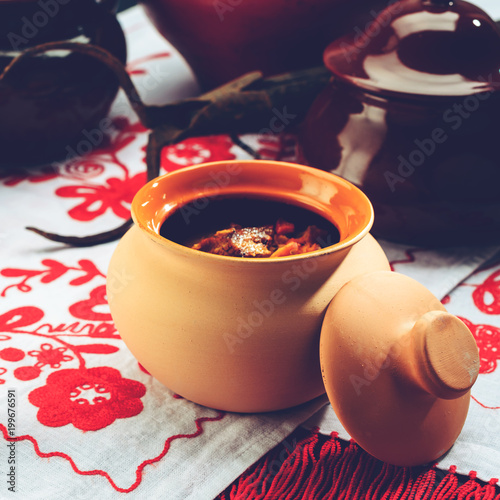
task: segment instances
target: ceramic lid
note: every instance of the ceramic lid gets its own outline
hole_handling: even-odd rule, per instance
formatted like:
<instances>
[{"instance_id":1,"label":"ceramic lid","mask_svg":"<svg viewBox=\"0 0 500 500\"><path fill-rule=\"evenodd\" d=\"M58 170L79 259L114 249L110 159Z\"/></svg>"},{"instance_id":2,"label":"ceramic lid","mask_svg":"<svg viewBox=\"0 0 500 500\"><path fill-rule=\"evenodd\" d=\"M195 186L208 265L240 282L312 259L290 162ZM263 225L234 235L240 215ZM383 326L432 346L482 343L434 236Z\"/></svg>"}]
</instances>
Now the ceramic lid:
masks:
<instances>
[{"instance_id":1,"label":"ceramic lid","mask_svg":"<svg viewBox=\"0 0 500 500\"><path fill-rule=\"evenodd\" d=\"M470 389L478 377L480 364L478 348L471 332L463 322L448 312L438 299L423 285L411 278L393 271L377 271L361 275L346 283L334 297L328 307L322 326L320 345L321 370L327 395L338 418L352 438L366 451L380 460L399 466L415 466L436 461L451 447L459 435L466 418L470 400Z\"/></svg>"},{"instance_id":2,"label":"ceramic lid","mask_svg":"<svg viewBox=\"0 0 500 500\"><path fill-rule=\"evenodd\" d=\"M324 64L337 77L368 91L402 97L417 96L463 96L500 89L500 32L493 20L482 10L473 4L460 0L401 0L384 9L372 23L368 23L364 31L357 27L353 33L331 43L324 52Z\"/></svg>"}]
</instances>

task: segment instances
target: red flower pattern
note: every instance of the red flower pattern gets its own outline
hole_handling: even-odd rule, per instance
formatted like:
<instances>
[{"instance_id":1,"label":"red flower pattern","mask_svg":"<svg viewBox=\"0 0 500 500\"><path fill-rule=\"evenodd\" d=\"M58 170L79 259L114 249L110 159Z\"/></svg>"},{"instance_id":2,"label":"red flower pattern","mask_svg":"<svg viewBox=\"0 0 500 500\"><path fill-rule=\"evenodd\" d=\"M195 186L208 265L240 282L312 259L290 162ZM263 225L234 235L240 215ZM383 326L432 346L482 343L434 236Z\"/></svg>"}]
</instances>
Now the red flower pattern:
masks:
<instances>
[{"instance_id":1,"label":"red flower pattern","mask_svg":"<svg viewBox=\"0 0 500 500\"><path fill-rule=\"evenodd\" d=\"M42 344L39 351L34 350L28 352L29 355L37 358L37 362L35 366L42 367L48 365L52 368L60 368L61 362L70 361L74 358L63 353L68 349L65 347L61 347L55 348L50 344Z\"/></svg>"},{"instance_id":2,"label":"red flower pattern","mask_svg":"<svg viewBox=\"0 0 500 500\"><path fill-rule=\"evenodd\" d=\"M90 178L97 177L103 173L105 169L103 165L96 162L85 161L81 159L77 159L70 162L64 167L65 172L71 177L79 179L86 179Z\"/></svg>"},{"instance_id":3,"label":"red flower pattern","mask_svg":"<svg viewBox=\"0 0 500 500\"><path fill-rule=\"evenodd\" d=\"M39 308L32 306L26 306L17 308L0 315L0 331L7 332L15 332L24 327L34 324L42 319L45 313Z\"/></svg>"},{"instance_id":4,"label":"red flower pattern","mask_svg":"<svg viewBox=\"0 0 500 500\"><path fill-rule=\"evenodd\" d=\"M55 195L65 198L82 198L84 201L67 212L73 219L81 221L90 221L110 210L117 216L127 220L130 216L130 205L135 194L144 184L146 180L146 173L139 173L134 176L126 179L110 178L106 180L106 185L102 186L88 185L62 187L56 190Z\"/></svg>"},{"instance_id":5,"label":"red flower pattern","mask_svg":"<svg viewBox=\"0 0 500 500\"><path fill-rule=\"evenodd\" d=\"M296 154L297 142L295 136L287 134L268 134L260 136L259 135L257 151L262 159L277 161L294 161L296 158Z\"/></svg>"},{"instance_id":6,"label":"red flower pattern","mask_svg":"<svg viewBox=\"0 0 500 500\"><path fill-rule=\"evenodd\" d=\"M39 377L41 373L40 367L36 366L24 366L14 369L14 375L18 380L25 381L33 380Z\"/></svg>"},{"instance_id":7,"label":"red flower pattern","mask_svg":"<svg viewBox=\"0 0 500 500\"><path fill-rule=\"evenodd\" d=\"M234 144L228 136L221 135L210 136L199 138L189 138L177 144L164 147L161 156L161 165L167 172L181 168L206 162L235 159L237 157L230 151Z\"/></svg>"},{"instance_id":8,"label":"red flower pattern","mask_svg":"<svg viewBox=\"0 0 500 500\"><path fill-rule=\"evenodd\" d=\"M40 282L45 284L53 282L70 271L75 271L83 275L73 278L68 284L72 286L78 286L86 283L97 277L106 277L101 273L93 262L87 259L82 259L78 261L78 267L72 266L68 266L52 259L45 259L40 262L44 267L44 269L30 269L8 268L0 270L0 275L9 278L23 277L21 281L15 284L7 286L1 293L0 296L4 297L10 288L16 288L22 292L31 292L32 286L27 282L36 276L40 277Z\"/></svg>"},{"instance_id":9,"label":"red flower pattern","mask_svg":"<svg viewBox=\"0 0 500 500\"><path fill-rule=\"evenodd\" d=\"M16 362L22 360L25 356L25 352L19 349L10 347L11 348L7 348L0 350L0 359L1 359L12 362Z\"/></svg>"},{"instance_id":10,"label":"red flower pattern","mask_svg":"<svg viewBox=\"0 0 500 500\"><path fill-rule=\"evenodd\" d=\"M172 55L168 52L162 52L160 53L154 54L143 57L137 59L127 63L126 68L129 75L147 75L148 71L144 68L139 67L148 61L156 60L170 57Z\"/></svg>"},{"instance_id":11,"label":"red flower pattern","mask_svg":"<svg viewBox=\"0 0 500 500\"><path fill-rule=\"evenodd\" d=\"M59 427L71 424L83 431L96 431L111 425L117 418L129 418L138 415L143 409L143 404L140 398L146 394L146 387L140 382L123 378L118 370L108 367L87 368L60 370L49 375L46 386L33 390L29 395L29 401L35 406L39 407L37 418L41 424L51 427Z\"/></svg>"},{"instance_id":12,"label":"red flower pattern","mask_svg":"<svg viewBox=\"0 0 500 500\"><path fill-rule=\"evenodd\" d=\"M69 210L69 214L73 219L81 221L90 221L110 210L118 216L125 219L129 218L129 206L136 191L145 183L146 173L139 173L132 177L127 166L119 160L118 153L131 144L138 136L147 132L146 128L138 121L132 124L127 117L114 117L107 131L101 132L92 144L88 153L82 156L68 157L65 163L54 164L31 169L0 170L0 183L6 186L15 186L24 181L39 183L58 178L69 178L81 181L97 177L105 172L105 163L113 163L124 171L124 178L110 177L102 184L96 185L89 183L78 185L63 186L55 191L56 195L65 198L82 198L83 202ZM165 53L158 57L166 57Z\"/></svg>"},{"instance_id":13,"label":"red flower pattern","mask_svg":"<svg viewBox=\"0 0 500 500\"><path fill-rule=\"evenodd\" d=\"M472 295L475 304L483 313L493 315L500 314L500 271L496 271L484 281L484 283L478 286L474 291Z\"/></svg>"},{"instance_id":14,"label":"red flower pattern","mask_svg":"<svg viewBox=\"0 0 500 500\"><path fill-rule=\"evenodd\" d=\"M98 310L99 306L107 306L106 285L101 285L91 291L89 299L77 302L69 307L70 314L76 318L93 321L111 321L112 319L110 312L103 312Z\"/></svg>"},{"instance_id":15,"label":"red flower pattern","mask_svg":"<svg viewBox=\"0 0 500 500\"><path fill-rule=\"evenodd\" d=\"M500 359L500 329L490 325L477 324L477 325L462 317L460 318L470 330L476 341L478 347L480 358L480 366L479 373L491 373L495 371L497 367L497 363Z\"/></svg>"}]
</instances>

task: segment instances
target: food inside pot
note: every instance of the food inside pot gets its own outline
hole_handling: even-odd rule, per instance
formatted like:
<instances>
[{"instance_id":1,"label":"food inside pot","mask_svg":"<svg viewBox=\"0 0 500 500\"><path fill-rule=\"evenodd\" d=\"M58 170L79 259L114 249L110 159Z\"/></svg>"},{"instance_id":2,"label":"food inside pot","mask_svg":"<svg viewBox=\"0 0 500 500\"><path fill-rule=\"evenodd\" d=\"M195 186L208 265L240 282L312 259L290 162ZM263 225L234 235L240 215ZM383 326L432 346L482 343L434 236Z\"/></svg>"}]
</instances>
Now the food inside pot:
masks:
<instances>
[{"instance_id":1,"label":"food inside pot","mask_svg":"<svg viewBox=\"0 0 500 500\"><path fill-rule=\"evenodd\" d=\"M159 233L168 239L197 250L214 254L236 257L255 258L271 258L302 254L314 251L336 243L341 239L336 226L319 215L305 208L278 201L243 197L239 198L227 198L219 197L200 200L181 207L165 220Z\"/></svg>"},{"instance_id":2,"label":"food inside pot","mask_svg":"<svg viewBox=\"0 0 500 500\"><path fill-rule=\"evenodd\" d=\"M296 237L292 237L295 232L295 225L279 218L274 226L269 225L258 227L243 227L237 224L231 224L230 228L218 231L212 235L203 238L198 242L191 246L191 248L215 254L228 256L269 258L301 254L317 250L322 248L318 241L324 240L327 232L314 226L308 226L304 232Z\"/></svg>"}]
</instances>

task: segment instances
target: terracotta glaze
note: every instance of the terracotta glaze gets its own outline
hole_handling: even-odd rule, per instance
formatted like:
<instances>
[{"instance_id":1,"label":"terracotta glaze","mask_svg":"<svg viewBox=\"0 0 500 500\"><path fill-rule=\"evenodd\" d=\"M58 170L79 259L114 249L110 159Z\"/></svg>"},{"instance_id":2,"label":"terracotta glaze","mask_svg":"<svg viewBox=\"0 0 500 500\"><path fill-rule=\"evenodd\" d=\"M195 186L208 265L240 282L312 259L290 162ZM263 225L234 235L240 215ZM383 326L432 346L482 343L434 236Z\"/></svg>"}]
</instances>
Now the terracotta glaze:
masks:
<instances>
[{"instance_id":1,"label":"terracotta glaze","mask_svg":"<svg viewBox=\"0 0 500 500\"><path fill-rule=\"evenodd\" d=\"M500 200L496 188L500 183L497 131L500 125L500 32L494 22L484 11L466 1L403 0L390 5L362 35L343 37L332 42L324 52L324 62L333 75L333 81L318 97L308 113L300 137L300 154L302 162L340 175L361 188L373 203L376 215L373 231L375 236L405 243L423 245L445 245L498 243L500 239Z\"/></svg>"},{"instance_id":2,"label":"terracotta glaze","mask_svg":"<svg viewBox=\"0 0 500 500\"><path fill-rule=\"evenodd\" d=\"M320 349L324 383L333 408L346 429L361 447L380 460L400 466L415 466L435 461L450 449L460 433L466 418L470 400L470 390L479 373L479 354L474 338L463 322L447 312L443 305L423 286L411 278L392 272L374 272L355 278L344 286L333 299L328 309L323 325Z\"/></svg>"},{"instance_id":3,"label":"terracotta glaze","mask_svg":"<svg viewBox=\"0 0 500 500\"><path fill-rule=\"evenodd\" d=\"M358 275L372 271L389 269L387 258L369 232L373 219L372 205L362 192L341 178L314 168L279 162L237 160L205 164L176 171L155 179L140 190L133 200L132 211L135 224L122 239L113 255L108 272L108 298L112 315L121 336L139 362L158 380L183 397L206 406L235 412L262 412L292 407L324 394L318 351L321 324L328 304L343 284ZM335 224L340 233L340 242L307 254L273 259L248 259L215 255L191 249L160 236L161 225L170 214L193 200L198 200L198 210L202 211L212 196L241 196L287 202L313 211ZM186 215L186 224L197 214L190 210Z\"/></svg>"}]
</instances>

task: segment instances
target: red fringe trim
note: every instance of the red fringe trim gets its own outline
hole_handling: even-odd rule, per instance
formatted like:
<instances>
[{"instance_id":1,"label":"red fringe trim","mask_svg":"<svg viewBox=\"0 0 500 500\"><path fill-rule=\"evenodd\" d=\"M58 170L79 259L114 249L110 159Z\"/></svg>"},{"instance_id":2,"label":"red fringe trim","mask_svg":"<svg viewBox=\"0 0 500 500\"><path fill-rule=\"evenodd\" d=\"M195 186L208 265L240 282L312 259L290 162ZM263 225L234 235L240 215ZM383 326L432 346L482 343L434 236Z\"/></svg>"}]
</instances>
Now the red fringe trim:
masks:
<instances>
[{"instance_id":1,"label":"red fringe trim","mask_svg":"<svg viewBox=\"0 0 500 500\"><path fill-rule=\"evenodd\" d=\"M500 490L497 486L498 479L493 479L486 483L477 480L475 471L471 471L468 477L458 475L453 465L448 472L435 467L398 467L380 462L365 452L353 441L347 443L339 439L336 433L329 437L321 435L315 430L309 431L300 428L280 445L271 451L241 475L233 484L217 497L218 500L376 500L500 500Z\"/></svg>"}]
</instances>

